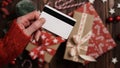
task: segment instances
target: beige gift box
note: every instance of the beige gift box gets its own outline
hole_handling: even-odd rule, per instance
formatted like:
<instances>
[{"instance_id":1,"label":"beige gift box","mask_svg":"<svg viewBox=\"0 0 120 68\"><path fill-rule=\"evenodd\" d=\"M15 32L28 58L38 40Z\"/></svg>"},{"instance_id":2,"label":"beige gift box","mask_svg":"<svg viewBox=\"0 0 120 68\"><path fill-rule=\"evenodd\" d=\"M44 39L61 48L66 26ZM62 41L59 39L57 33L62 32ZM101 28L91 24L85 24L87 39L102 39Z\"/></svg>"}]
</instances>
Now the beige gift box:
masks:
<instances>
[{"instance_id":1,"label":"beige gift box","mask_svg":"<svg viewBox=\"0 0 120 68\"><path fill-rule=\"evenodd\" d=\"M88 46L89 42L88 44L89 41L88 41L90 37L90 35L88 39L85 38L86 35L91 31L92 34L92 30L93 20L94 16L84 13L82 13L75 11L74 13L74 17L73 15L74 19L78 20L77 21L76 24L75 24L73 29L68 39L66 46L65 54L64 55L64 59L71 60L72 61L84 63L85 60L83 59L87 57L86 56L84 58L84 55L86 55L87 50ZM81 39L80 40L84 39L82 40L85 41L81 44L77 43L79 44L77 46L74 40L73 42L73 36L79 34L79 32L81 32L80 36L81 34ZM76 52L77 48L78 50L76 54ZM82 24L84 21L84 25ZM80 28L80 24L82 27ZM79 29L82 29L82 33L81 30Z\"/></svg>"},{"instance_id":2,"label":"beige gift box","mask_svg":"<svg viewBox=\"0 0 120 68\"><path fill-rule=\"evenodd\" d=\"M51 61L53 56L51 55L47 52L45 52L45 55L44 60L48 63ZM30 42L27 46L26 49L26 50L30 52L30 51L36 47L38 47L36 45ZM48 46L48 48L51 48L57 50L57 48L58 48L60 44L55 44L57 45Z\"/></svg>"}]
</instances>

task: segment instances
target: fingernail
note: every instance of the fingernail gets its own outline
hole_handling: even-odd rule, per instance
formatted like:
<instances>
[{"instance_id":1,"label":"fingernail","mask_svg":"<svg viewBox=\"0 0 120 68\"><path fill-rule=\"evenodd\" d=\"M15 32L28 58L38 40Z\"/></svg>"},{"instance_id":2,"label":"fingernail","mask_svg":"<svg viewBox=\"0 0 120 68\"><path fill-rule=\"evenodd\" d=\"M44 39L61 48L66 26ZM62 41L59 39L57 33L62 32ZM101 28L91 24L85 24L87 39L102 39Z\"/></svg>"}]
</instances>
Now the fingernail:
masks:
<instances>
[{"instance_id":1,"label":"fingernail","mask_svg":"<svg viewBox=\"0 0 120 68\"><path fill-rule=\"evenodd\" d=\"M40 20L43 24L45 22L45 18L40 18Z\"/></svg>"}]
</instances>

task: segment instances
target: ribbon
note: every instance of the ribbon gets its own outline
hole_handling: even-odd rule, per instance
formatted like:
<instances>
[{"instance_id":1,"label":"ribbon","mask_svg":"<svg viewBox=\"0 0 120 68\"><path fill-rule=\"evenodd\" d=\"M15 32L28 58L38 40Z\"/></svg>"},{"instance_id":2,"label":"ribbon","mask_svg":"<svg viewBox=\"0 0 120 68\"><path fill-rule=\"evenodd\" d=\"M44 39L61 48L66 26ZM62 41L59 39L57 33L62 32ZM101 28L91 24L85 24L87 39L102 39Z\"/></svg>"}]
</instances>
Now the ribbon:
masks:
<instances>
[{"instance_id":1,"label":"ribbon","mask_svg":"<svg viewBox=\"0 0 120 68\"><path fill-rule=\"evenodd\" d=\"M89 31L87 34L83 36L83 31L84 31L85 23L87 18L87 14L85 13L82 14L82 17L80 23L78 31L76 35L74 35L72 39L73 39L73 42L75 43L75 46L71 45L70 42L68 42L68 47L71 47L70 54L73 57L73 61L79 61L79 57L82 58L83 60L87 60L87 61L96 61L93 57L89 56L80 53L81 50L86 52L87 51L87 48L88 46L81 46L83 43L87 42L91 38L91 35L92 35L92 31ZM83 37L82 36L83 36Z\"/></svg>"},{"instance_id":2,"label":"ribbon","mask_svg":"<svg viewBox=\"0 0 120 68\"><path fill-rule=\"evenodd\" d=\"M41 44L37 47L33 49L30 53L30 55L32 58L33 59L39 58L37 59L41 62L39 63L44 62L44 57L46 52L53 56L55 54L56 50L48 47L49 46L50 46L61 43L65 40L64 39L60 37L55 37L51 34L47 32L43 31L41 33L41 38L40 36L41 42Z\"/></svg>"},{"instance_id":3,"label":"ribbon","mask_svg":"<svg viewBox=\"0 0 120 68\"><path fill-rule=\"evenodd\" d=\"M55 2L55 8L61 10L62 10L75 7L80 6L84 4L86 3L84 2L77 3L71 4L75 1L73 0L67 0L66 2L63 0L58 0L56 1Z\"/></svg>"}]
</instances>

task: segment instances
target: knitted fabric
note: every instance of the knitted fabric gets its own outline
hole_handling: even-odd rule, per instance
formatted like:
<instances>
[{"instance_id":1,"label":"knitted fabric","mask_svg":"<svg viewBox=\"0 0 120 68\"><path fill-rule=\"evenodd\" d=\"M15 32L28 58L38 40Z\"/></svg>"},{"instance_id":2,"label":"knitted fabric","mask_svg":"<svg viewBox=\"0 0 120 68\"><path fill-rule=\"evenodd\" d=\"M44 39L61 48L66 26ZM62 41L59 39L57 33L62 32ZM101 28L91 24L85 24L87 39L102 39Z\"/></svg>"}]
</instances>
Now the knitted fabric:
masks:
<instances>
[{"instance_id":1,"label":"knitted fabric","mask_svg":"<svg viewBox=\"0 0 120 68\"><path fill-rule=\"evenodd\" d=\"M15 58L20 55L26 46L30 39L31 38L24 34L24 33L18 26L16 22L16 20L15 20L12 25L10 29L3 39L0 40L0 67L3 65L8 63Z\"/></svg>"}]
</instances>

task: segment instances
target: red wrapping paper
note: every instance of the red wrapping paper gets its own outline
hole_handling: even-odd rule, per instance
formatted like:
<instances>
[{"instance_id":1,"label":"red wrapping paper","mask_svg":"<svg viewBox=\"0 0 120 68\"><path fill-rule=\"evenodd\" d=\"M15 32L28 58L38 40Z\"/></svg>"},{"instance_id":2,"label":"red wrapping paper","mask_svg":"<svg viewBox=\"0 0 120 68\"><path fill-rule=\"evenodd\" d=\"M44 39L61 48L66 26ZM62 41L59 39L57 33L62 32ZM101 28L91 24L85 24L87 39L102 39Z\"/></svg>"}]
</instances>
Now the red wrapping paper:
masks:
<instances>
[{"instance_id":1,"label":"red wrapping paper","mask_svg":"<svg viewBox=\"0 0 120 68\"><path fill-rule=\"evenodd\" d=\"M85 4L76 10L76 11L81 12L85 12L86 13L94 16L94 21L92 29L92 37L90 38L88 48L87 55L91 56L95 58L99 57L99 56L108 51L115 47L116 45L110 34L104 25L102 21L97 13L94 8L90 3L87 3Z\"/></svg>"},{"instance_id":2,"label":"red wrapping paper","mask_svg":"<svg viewBox=\"0 0 120 68\"><path fill-rule=\"evenodd\" d=\"M36 57L39 61L40 67L42 63L43 65L44 62L48 62L49 63L54 55L55 55L57 49L60 44L60 43L64 42L64 39L58 36L54 36L54 35L46 31L41 31L40 35L41 34L39 41L39 42L34 43L32 42L33 43L30 42L26 48L26 51L27 49L30 53L30 55L32 59L36 59Z\"/></svg>"},{"instance_id":3,"label":"red wrapping paper","mask_svg":"<svg viewBox=\"0 0 120 68\"><path fill-rule=\"evenodd\" d=\"M75 62L79 62L85 64L89 62L87 61L91 61L91 62L100 56L104 53L112 49L116 46L115 41L114 41L106 27L104 25L102 21L92 5L90 3L86 3L83 5L77 9L76 9L74 13L75 14L75 12L82 13L84 13L94 16L92 27L92 31L91 38L88 39L88 43L86 42L87 43L81 46L88 46L86 52L82 54L83 51L78 51L77 54L73 48L74 47L76 46L73 44L67 44L66 50L65 52L64 59L71 60ZM83 26L89 25L91 18L87 23L86 25ZM68 43L73 43L73 41L68 41ZM77 28L74 26L76 29L79 28L81 27L79 26L77 26ZM71 46L69 45L74 46L70 48L70 47L67 46ZM78 20L79 18L80 17L76 18L74 18ZM82 44L76 44L80 46ZM77 47L76 49L80 49L79 50L81 49ZM77 16L82 16L80 15L75 15ZM81 55L85 55L83 56L81 58ZM67 39L70 40L71 40L71 38ZM73 36L75 35L71 33ZM77 30L72 31L74 32ZM75 57L78 56L77 58ZM79 21L78 22L79 24ZM89 26L88 27L89 29ZM73 55L70 55L71 54Z\"/></svg>"}]
</instances>

